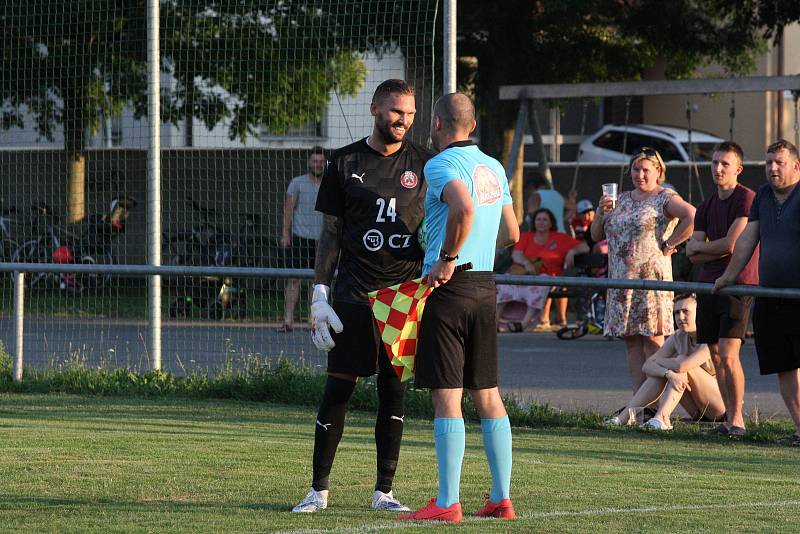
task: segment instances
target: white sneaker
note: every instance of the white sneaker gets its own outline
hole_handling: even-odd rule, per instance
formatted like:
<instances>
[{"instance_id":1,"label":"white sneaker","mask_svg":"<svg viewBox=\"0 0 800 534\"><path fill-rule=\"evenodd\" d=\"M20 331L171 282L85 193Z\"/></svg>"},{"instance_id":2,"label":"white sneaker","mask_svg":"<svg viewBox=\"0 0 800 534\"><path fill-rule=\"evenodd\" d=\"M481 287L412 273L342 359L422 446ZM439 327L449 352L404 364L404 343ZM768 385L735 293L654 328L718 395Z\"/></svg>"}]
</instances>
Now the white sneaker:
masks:
<instances>
[{"instance_id":1,"label":"white sneaker","mask_svg":"<svg viewBox=\"0 0 800 534\"><path fill-rule=\"evenodd\" d=\"M660 420L656 418L651 418L643 424L643 428L651 430L665 431L669 431L673 429L673 426Z\"/></svg>"},{"instance_id":2,"label":"white sneaker","mask_svg":"<svg viewBox=\"0 0 800 534\"><path fill-rule=\"evenodd\" d=\"M623 424L619 417L620 416L614 416L608 418L604 420L604 424L606 427L610 427L623 426Z\"/></svg>"},{"instance_id":3,"label":"white sneaker","mask_svg":"<svg viewBox=\"0 0 800 534\"><path fill-rule=\"evenodd\" d=\"M292 513L311 513L327 509L328 494L330 491L326 490L317 491L312 488L301 502L292 509Z\"/></svg>"},{"instance_id":4,"label":"white sneaker","mask_svg":"<svg viewBox=\"0 0 800 534\"><path fill-rule=\"evenodd\" d=\"M406 512L411 510L408 507L400 503L393 495L392 490L388 493L384 493L378 490L376 490L373 495L372 506L371 504L372 509L376 510L398 512Z\"/></svg>"}]
</instances>

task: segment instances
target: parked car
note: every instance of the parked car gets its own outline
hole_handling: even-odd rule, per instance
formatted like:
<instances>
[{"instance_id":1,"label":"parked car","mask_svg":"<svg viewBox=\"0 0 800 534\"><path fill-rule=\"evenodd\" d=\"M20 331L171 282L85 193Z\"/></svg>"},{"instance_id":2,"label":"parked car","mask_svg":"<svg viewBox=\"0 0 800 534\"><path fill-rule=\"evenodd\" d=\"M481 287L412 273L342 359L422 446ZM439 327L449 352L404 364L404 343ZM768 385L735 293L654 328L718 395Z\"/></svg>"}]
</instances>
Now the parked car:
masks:
<instances>
[{"instance_id":1,"label":"parked car","mask_svg":"<svg viewBox=\"0 0 800 534\"><path fill-rule=\"evenodd\" d=\"M708 133L695 130L691 131L693 157L689 158L689 130L666 126L638 124L625 125L611 124L604 126L581 143L579 150L579 158L581 162L625 162L633 152L643 147L650 147L658 150L665 162L674 161L710 161L712 157L713 147L724 140ZM625 144L625 149L623 154L623 144Z\"/></svg>"}]
</instances>

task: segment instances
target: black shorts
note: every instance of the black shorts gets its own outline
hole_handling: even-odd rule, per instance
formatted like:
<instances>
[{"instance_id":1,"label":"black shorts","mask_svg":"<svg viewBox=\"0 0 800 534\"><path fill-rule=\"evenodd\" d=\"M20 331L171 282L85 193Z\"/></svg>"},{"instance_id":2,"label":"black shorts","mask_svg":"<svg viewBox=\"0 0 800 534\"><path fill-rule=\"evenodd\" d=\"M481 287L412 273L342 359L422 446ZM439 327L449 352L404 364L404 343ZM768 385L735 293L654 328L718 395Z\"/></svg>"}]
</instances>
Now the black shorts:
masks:
<instances>
[{"instance_id":1,"label":"black shorts","mask_svg":"<svg viewBox=\"0 0 800 534\"><path fill-rule=\"evenodd\" d=\"M697 298L697 343L717 344L720 338L745 339L752 301L752 297L746 296L699 294Z\"/></svg>"},{"instance_id":2,"label":"black shorts","mask_svg":"<svg viewBox=\"0 0 800 534\"><path fill-rule=\"evenodd\" d=\"M496 309L495 305L496 293L492 272L461 272L455 274L448 283L433 290L426 302L420 327L416 360L415 387L435 389L451 388L484 389L498 386L498 362Z\"/></svg>"},{"instance_id":3,"label":"black shorts","mask_svg":"<svg viewBox=\"0 0 800 534\"><path fill-rule=\"evenodd\" d=\"M290 269L313 269L315 261L316 253L317 240L293 236L291 246L284 248L283 251L284 256L283 261L284 268Z\"/></svg>"},{"instance_id":4,"label":"black shorts","mask_svg":"<svg viewBox=\"0 0 800 534\"><path fill-rule=\"evenodd\" d=\"M334 301L332 307L342 322L344 327L341 333L331 332L336 346L328 353L328 361L327 372L332 373L342 373L365 377L374 375L380 369L391 367L391 362L388 357L383 343L380 337L375 320L369 305Z\"/></svg>"},{"instance_id":5,"label":"black shorts","mask_svg":"<svg viewBox=\"0 0 800 534\"><path fill-rule=\"evenodd\" d=\"M800 329L797 324L797 319L800 314L800 300L789 299L756 298L753 315L753 320L755 339L755 345L759 362L760 373L763 375L789 371L800 368Z\"/></svg>"}]
</instances>

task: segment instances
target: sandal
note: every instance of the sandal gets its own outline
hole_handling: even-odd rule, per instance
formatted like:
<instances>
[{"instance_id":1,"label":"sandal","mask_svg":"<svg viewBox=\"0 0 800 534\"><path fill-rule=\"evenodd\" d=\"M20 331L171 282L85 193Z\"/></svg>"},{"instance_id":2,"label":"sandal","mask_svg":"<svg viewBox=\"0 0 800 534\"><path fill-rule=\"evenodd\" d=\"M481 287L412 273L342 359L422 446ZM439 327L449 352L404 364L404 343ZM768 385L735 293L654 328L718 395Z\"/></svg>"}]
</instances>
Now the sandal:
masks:
<instances>
[{"instance_id":1,"label":"sandal","mask_svg":"<svg viewBox=\"0 0 800 534\"><path fill-rule=\"evenodd\" d=\"M729 432L729 430L727 426L723 423L714 428L708 432L709 435L728 436Z\"/></svg>"},{"instance_id":2,"label":"sandal","mask_svg":"<svg viewBox=\"0 0 800 534\"><path fill-rule=\"evenodd\" d=\"M800 436L796 433L784 438L778 439L778 443L783 445L787 445L791 447L800 447Z\"/></svg>"},{"instance_id":3,"label":"sandal","mask_svg":"<svg viewBox=\"0 0 800 534\"><path fill-rule=\"evenodd\" d=\"M728 434L727 434L729 438L738 440L743 438L746 434L746 429L742 427L736 426L731 426L728 430Z\"/></svg>"}]
</instances>

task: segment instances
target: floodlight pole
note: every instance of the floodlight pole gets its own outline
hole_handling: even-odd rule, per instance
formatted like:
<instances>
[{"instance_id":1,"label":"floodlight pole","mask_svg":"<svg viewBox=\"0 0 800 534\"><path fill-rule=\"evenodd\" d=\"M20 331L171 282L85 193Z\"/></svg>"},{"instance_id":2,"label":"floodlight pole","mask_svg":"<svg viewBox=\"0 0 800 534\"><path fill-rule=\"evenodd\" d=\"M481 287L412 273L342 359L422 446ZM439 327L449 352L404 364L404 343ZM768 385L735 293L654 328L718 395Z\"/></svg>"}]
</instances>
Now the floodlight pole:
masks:
<instances>
[{"instance_id":1,"label":"floodlight pole","mask_svg":"<svg viewBox=\"0 0 800 534\"><path fill-rule=\"evenodd\" d=\"M443 7L443 22L444 26L443 35L444 46L443 57L443 93L447 94L455 92L457 87L456 80L456 61L457 57L456 36L457 31L456 16L457 11L456 4L456 0L445 0Z\"/></svg>"},{"instance_id":2,"label":"floodlight pole","mask_svg":"<svg viewBox=\"0 0 800 534\"><path fill-rule=\"evenodd\" d=\"M147 56L148 74L148 108L149 142L147 157L147 230L148 264L155 266L161 266L161 186L160 93L159 0L148 0L147 12L148 42ZM160 275L149 275L148 280L148 340L151 369L156 371L162 368L161 333L161 291L162 287Z\"/></svg>"}]
</instances>

